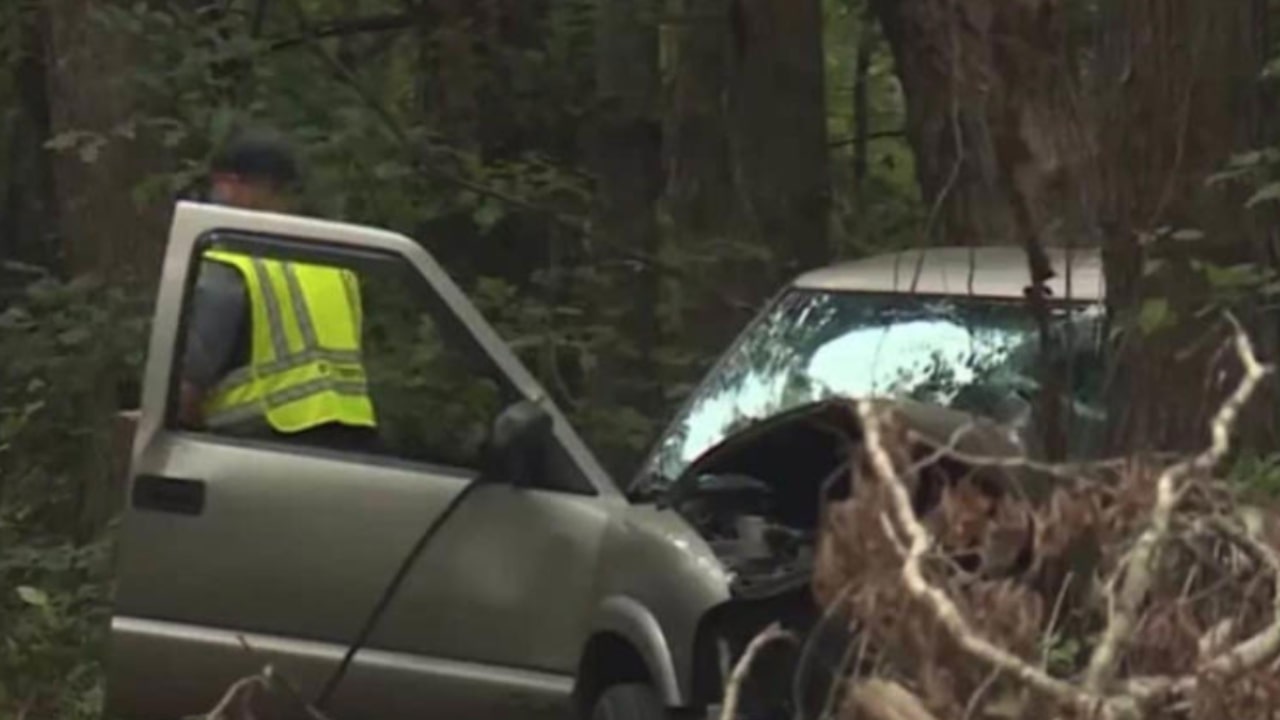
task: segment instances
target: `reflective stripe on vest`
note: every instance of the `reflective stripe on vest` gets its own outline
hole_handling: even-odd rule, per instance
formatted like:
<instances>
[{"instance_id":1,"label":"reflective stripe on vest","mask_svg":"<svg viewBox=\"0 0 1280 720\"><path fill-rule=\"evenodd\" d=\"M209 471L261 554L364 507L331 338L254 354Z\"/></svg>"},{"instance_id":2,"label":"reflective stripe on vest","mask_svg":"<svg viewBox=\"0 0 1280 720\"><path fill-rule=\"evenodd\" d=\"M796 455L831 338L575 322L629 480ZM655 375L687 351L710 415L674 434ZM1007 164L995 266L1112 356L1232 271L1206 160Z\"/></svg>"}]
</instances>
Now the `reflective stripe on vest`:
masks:
<instances>
[{"instance_id":1,"label":"reflective stripe on vest","mask_svg":"<svg viewBox=\"0 0 1280 720\"><path fill-rule=\"evenodd\" d=\"M296 432L327 423L372 427L376 424L360 352L362 314L357 277L349 271L316 265L268 260L218 250L204 256L235 268L242 277L249 295L251 340L249 364L230 373L219 382L204 404L205 421L209 427L222 428L263 420L279 432Z\"/></svg>"}]
</instances>

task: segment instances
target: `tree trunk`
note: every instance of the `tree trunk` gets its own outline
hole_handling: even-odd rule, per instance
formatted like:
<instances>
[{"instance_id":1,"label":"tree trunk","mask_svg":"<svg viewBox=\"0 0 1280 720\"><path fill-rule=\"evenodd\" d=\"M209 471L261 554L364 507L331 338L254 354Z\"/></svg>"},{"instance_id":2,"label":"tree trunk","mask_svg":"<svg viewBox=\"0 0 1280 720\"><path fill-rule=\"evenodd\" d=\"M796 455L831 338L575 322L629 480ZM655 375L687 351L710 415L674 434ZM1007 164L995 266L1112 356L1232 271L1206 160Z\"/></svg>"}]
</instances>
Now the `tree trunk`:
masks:
<instances>
[{"instance_id":1,"label":"tree trunk","mask_svg":"<svg viewBox=\"0 0 1280 720\"><path fill-rule=\"evenodd\" d=\"M1219 316L1196 317L1214 295L1193 260L1226 266L1258 260L1258 233L1239 193L1205 189L1205 177L1221 167L1231 153L1248 148L1255 142L1258 107L1257 77L1264 62L1257 33L1259 8L1253 0L1227 0L1209 5L1189 0L1128 0L1113 8L1102 54L1104 79L1111 83L1099 132L1107 164L1105 210L1109 227L1107 278L1113 315L1132 316L1148 301L1168 302L1174 323L1161 332L1129 332L1121 349L1116 396L1126 399L1113 408L1114 446L1193 450L1207 443L1207 422L1231 380L1222 371L1234 365L1232 353L1222 353L1226 339ZM1192 243L1172 241L1142 242L1161 227L1200 229L1205 239ZM1159 272L1145 273L1157 258L1163 263Z\"/></svg>"},{"instance_id":2,"label":"tree trunk","mask_svg":"<svg viewBox=\"0 0 1280 720\"><path fill-rule=\"evenodd\" d=\"M157 205L142 207L135 203L132 189L156 168L158 156L131 128L133 97L129 83L135 55L130 34L102 20L102 3L85 0L50 0L45 5L49 21L45 57L57 59L49 65L47 77L51 128L54 137L72 132L91 133L69 151L58 152L52 159L65 264L70 273L100 273L116 277L135 276L144 281L156 277L166 238L164 223L167 208Z\"/></svg>"},{"instance_id":3,"label":"tree trunk","mask_svg":"<svg viewBox=\"0 0 1280 720\"><path fill-rule=\"evenodd\" d=\"M873 17L869 9L861 17L855 68L853 91L854 144L853 149L853 187L859 209L865 207L865 185L869 173L870 141L869 135L872 110L869 100L870 69L873 52L874 34Z\"/></svg>"},{"instance_id":4,"label":"tree trunk","mask_svg":"<svg viewBox=\"0 0 1280 720\"><path fill-rule=\"evenodd\" d=\"M658 340L659 279L653 263L660 256L656 209L662 186L661 168L662 130L658 115L659 69L656 3L651 0L614 0L598 6L596 68L598 118L591 161L597 180L592 234L605 242L595 244L598 254L610 260L605 276L610 286L599 290L614 299L599 306L611 312L599 321L621 333L620 342L611 343L594 372L591 401L601 406L627 405L651 418L663 411L660 395L654 392L659 379L655 359ZM652 261L645 264L623 261L615 249Z\"/></svg>"},{"instance_id":5,"label":"tree trunk","mask_svg":"<svg viewBox=\"0 0 1280 720\"><path fill-rule=\"evenodd\" d=\"M895 60L896 72L906 97L906 133L913 149L922 197L931 208L930 241L943 245L976 245L1012 242L1013 219L1009 201L1000 185L995 150L988 126L988 84L1001 81L991 74L989 35L993 12L1022 3L1002 3L989 0L973 0L961 3L948 0L870 0Z\"/></svg>"},{"instance_id":6,"label":"tree trunk","mask_svg":"<svg viewBox=\"0 0 1280 720\"><path fill-rule=\"evenodd\" d=\"M706 353L718 352L782 280L801 269L824 264L831 254L827 238L829 187L820 3L814 0L685 0L677 29L673 85L667 123L667 180L665 204L672 226L673 249L695 282L682 284L682 320L689 347Z\"/></svg>"},{"instance_id":7,"label":"tree trunk","mask_svg":"<svg viewBox=\"0 0 1280 720\"><path fill-rule=\"evenodd\" d=\"M772 249L771 271L762 280L770 287L799 271L826 264L831 255L826 236L830 203L821 8L820 0L734 0L731 17L734 31L732 74L730 81L730 126L735 182L750 230L761 247Z\"/></svg>"},{"instance_id":8,"label":"tree trunk","mask_svg":"<svg viewBox=\"0 0 1280 720\"><path fill-rule=\"evenodd\" d=\"M741 264L724 249L736 240L742 224L728 140L730 124L726 104L730 73L730 0L684 0L675 34L672 67L672 86L665 124L666 174L664 208L670 223L670 252L688 272L686 280L680 284L679 311L676 315L682 347L706 354L722 346L735 332L746 305L736 272Z\"/></svg>"},{"instance_id":9,"label":"tree trunk","mask_svg":"<svg viewBox=\"0 0 1280 720\"><path fill-rule=\"evenodd\" d=\"M50 137L49 107L46 92L46 66L43 43L46 21L45 10L37 5L23 17L21 59L14 65L12 85L16 98L10 136L3 140L8 143L8 170L0 214L0 258L16 259L51 267L55 256L56 241L54 230L54 195L49 154L43 147Z\"/></svg>"}]
</instances>

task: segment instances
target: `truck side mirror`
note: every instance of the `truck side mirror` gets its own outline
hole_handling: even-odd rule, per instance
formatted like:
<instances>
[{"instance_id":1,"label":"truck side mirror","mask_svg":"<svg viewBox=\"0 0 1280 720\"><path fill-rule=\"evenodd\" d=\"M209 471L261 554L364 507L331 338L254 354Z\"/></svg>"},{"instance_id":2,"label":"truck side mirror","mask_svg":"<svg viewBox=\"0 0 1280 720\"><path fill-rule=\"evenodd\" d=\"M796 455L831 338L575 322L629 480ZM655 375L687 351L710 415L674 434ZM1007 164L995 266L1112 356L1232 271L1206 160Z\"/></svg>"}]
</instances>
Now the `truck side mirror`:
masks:
<instances>
[{"instance_id":1,"label":"truck side mirror","mask_svg":"<svg viewBox=\"0 0 1280 720\"><path fill-rule=\"evenodd\" d=\"M547 451L552 435L553 424L550 414L536 402L526 399L508 406L495 418L485 450L481 481L486 482L511 484L520 487L537 486L545 478Z\"/></svg>"}]
</instances>

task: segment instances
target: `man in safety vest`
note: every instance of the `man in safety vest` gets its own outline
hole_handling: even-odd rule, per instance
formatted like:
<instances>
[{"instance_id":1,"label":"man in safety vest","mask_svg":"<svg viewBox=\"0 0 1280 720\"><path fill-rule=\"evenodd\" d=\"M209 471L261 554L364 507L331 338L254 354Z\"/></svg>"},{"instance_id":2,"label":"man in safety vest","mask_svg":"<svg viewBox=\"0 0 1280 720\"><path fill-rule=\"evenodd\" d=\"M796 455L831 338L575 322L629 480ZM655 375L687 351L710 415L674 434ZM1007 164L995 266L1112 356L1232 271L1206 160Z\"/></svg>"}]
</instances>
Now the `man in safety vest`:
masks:
<instances>
[{"instance_id":1,"label":"man in safety vest","mask_svg":"<svg viewBox=\"0 0 1280 720\"><path fill-rule=\"evenodd\" d=\"M363 320L358 276L349 270L306 263L283 261L214 248L203 255L194 291L183 358L179 416L184 426L249 437L285 437L312 445L371 450L377 445L376 420L361 356ZM212 168L209 201L258 211L285 212L291 210L291 192L298 179L297 165L288 144L269 130L243 133L216 156Z\"/></svg>"}]
</instances>

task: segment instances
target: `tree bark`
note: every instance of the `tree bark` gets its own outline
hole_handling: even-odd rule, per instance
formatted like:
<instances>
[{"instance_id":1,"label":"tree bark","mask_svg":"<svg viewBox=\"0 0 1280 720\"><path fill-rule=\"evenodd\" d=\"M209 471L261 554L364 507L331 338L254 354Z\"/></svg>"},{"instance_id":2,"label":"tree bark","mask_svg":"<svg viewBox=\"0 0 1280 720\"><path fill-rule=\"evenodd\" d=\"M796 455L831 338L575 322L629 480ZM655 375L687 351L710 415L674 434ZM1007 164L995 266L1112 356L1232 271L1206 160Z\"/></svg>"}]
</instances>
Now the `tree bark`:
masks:
<instances>
[{"instance_id":1,"label":"tree bark","mask_svg":"<svg viewBox=\"0 0 1280 720\"><path fill-rule=\"evenodd\" d=\"M730 120L726 103L731 66L730 0L684 0L681 6L682 21L674 29L671 90L665 118L665 193L662 206L670 225L669 240L672 254L689 273L690 282L681 284L676 320L683 347L709 354L731 337L744 313L737 300L745 294L736 271L742 264L724 250L739 234L742 216L734 188L734 174L729 142Z\"/></svg>"},{"instance_id":2,"label":"tree bark","mask_svg":"<svg viewBox=\"0 0 1280 720\"><path fill-rule=\"evenodd\" d=\"M869 100L870 68L873 51L874 33L873 16L869 8L861 17L853 88L854 136L853 159L853 186L859 208L865 206L865 185L869 172L870 143L869 132L872 110Z\"/></svg>"},{"instance_id":3,"label":"tree bark","mask_svg":"<svg viewBox=\"0 0 1280 720\"><path fill-rule=\"evenodd\" d=\"M605 273L611 287L599 289L615 299L601 305L610 314L599 321L620 332L623 342L610 343L594 372L591 401L605 406L619 404L638 410L647 417L655 417L663 410L660 395L654 391L660 378L655 358L660 332L658 320L659 278L653 264L660 255L656 207L662 188L662 129L658 111L660 86L656 3L651 0L615 0L598 6L596 55L597 117L592 163L597 182L592 234L606 242L593 244L600 255L614 259L606 265L614 270ZM618 260L614 247L652 261L646 264Z\"/></svg>"},{"instance_id":4,"label":"tree bark","mask_svg":"<svg viewBox=\"0 0 1280 720\"><path fill-rule=\"evenodd\" d=\"M699 282L682 286L684 311L680 315L689 347L711 354L721 348L780 282L801 269L824 264L831 254L827 238L829 183L820 5L816 0L685 0L676 32L674 74L667 124L666 203L675 253Z\"/></svg>"},{"instance_id":5,"label":"tree bark","mask_svg":"<svg viewBox=\"0 0 1280 720\"><path fill-rule=\"evenodd\" d=\"M0 217L0 258L16 259L48 266L54 265L56 242L54 227L54 193L49 154L43 147L50 137L49 106L46 91L46 61L43 41L47 19L44 8L36 6L23 17L21 58L13 67L12 84L15 95L13 122L7 142L9 169Z\"/></svg>"},{"instance_id":6,"label":"tree bark","mask_svg":"<svg viewBox=\"0 0 1280 720\"><path fill-rule=\"evenodd\" d=\"M988 126L987 82L1000 82L990 71L989 31L994 10L991 0L959 3L946 0L870 0L894 57L896 72L906 97L906 132L914 152L918 180L924 201L933 208L930 227L931 241L945 246L1011 243L1014 225L1009 201L1000 187L995 150Z\"/></svg>"},{"instance_id":7,"label":"tree bark","mask_svg":"<svg viewBox=\"0 0 1280 720\"><path fill-rule=\"evenodd\" d=\"M729 112L735 182L746 217L747 225L761 246L772 249L774 275L762 279L771 286L798 272L825 264L832 255L826 238L830 203L821 4L818 0L735 0L730 9L734 34Z\"/></svg>"},{"instance_id":8,"label":"tree bark","mask_svg":"<svg viewBox=\"0 0 1280 720\"><path fill-rule=\"evenodd\" d=\"M134 99L129 82L136 55L131 36L101 20L100 3L89 0L49 0L45 5L49 20L45 57L52 58L47 75L51 131L54 136L70 132L91 132L101 141L96 150L84 149L98 143L95 139L75 150L56 153L52 161L65 265L70 273L99 273L115 277L134 276L143 281L155 278L166 240L165 227L166 208L158 203L143 207L134 202L132 189L158 167L158 153L129 129Z\"/></svg>"},{"instance_id":9,"label":"tree bark","mask_svg":"<svg viewBox=\"0 0 1280 720\"><path fill-rule=\"evenodd\" d=\"M1259 228L1243 207L1245 195L1205 187L1205 178L1220 167L1232 153L1254 145L1259 111L1257 80L1264 58L1255 28L1261 23L1253 0L1227 0L1209 5L1190 1L1127 0L1111 10L1099 74L1107 83L1099 135L1106 166L1107 279L1113 316L1133 316L1147 300L1168 301L1175 324L1155 333L1130 332L1121 346L1115 396L1126 399L1113 407L1113 444L1120 448L1135 447L1190 451L1206 441L1206 417L1219 403L1231 364L1222 362L1223 327L1216 316L1196 318L1214 295L1193 260L1225 266L1259 260ZM1200 229L1205 239L1192 243L1169 241L1146 242L1161 227ZM1146 273L1155 259L1163 262L1159 272ZM1252 429L1271 433L1255 422Z\"/></svg>"}]
</instances>

